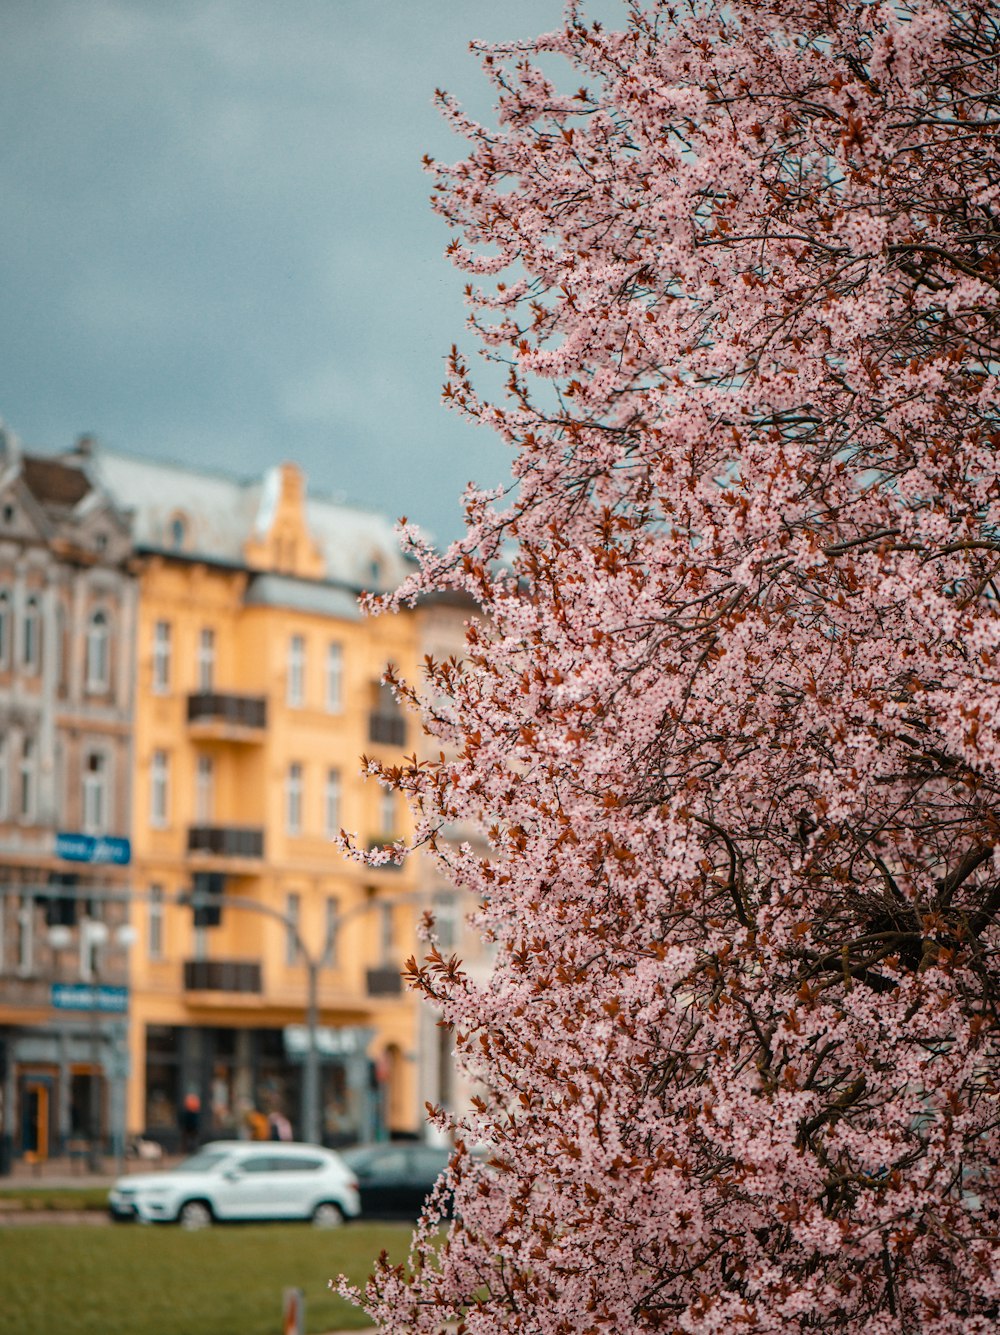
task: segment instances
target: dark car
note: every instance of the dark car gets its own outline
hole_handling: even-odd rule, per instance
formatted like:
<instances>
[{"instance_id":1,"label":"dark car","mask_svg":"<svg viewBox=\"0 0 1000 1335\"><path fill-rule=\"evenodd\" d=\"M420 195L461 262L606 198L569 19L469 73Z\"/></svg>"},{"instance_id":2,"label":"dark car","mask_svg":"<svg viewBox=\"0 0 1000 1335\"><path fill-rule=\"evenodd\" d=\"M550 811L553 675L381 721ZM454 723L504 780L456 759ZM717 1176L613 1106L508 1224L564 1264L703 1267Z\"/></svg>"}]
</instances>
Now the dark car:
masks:
<instances>
[{"instance_id":1,"label":"dark car","mask_svg":"<svg viewBox=\"0 0 1000 1335\"><path fill-rule=\"evenodd\" d=\"M437 1179L447 1166L451 1155L450 1148L403 1142L390 1142L382 1144L358 1146L340 1151L341 1157L357 1180L361 1203L361 1218L417 1219Z\"/></svg>"}]
</instances>

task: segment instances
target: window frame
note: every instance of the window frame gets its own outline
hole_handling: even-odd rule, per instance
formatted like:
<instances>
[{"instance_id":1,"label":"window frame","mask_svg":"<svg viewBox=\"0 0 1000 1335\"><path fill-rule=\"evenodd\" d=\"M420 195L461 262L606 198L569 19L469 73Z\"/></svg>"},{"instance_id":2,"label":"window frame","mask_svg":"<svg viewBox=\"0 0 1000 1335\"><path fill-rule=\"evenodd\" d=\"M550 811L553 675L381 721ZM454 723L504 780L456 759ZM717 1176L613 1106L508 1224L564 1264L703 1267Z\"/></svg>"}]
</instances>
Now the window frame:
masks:
<instances>
[{"instance_id":1,"label":"window frame","mask_svg":"<svg viewBox=\"0 0 1000 1335\"><path fill-rule=\"evenodd\" d=\"M304 767L300 761L290 761L287 767L285 781L285 833L293 837L301 836L303 826L304 778Z\"/></svg>"},{"instance_id":2,"label":"window frame","mask_svg":"<svg viewBox=\"0 0 1000 1335\"><path fill-rule=\"evenodd\" d=\"M169 693L171 686L172 654L172 623L164 619L157 619L153 624L152 677L151 687L154 694L161 695Z\"/></svg>"},{"instance_id":3,"label":"window frame","mask_svg":"<svg viewBox=\"0 0 1000 1335\"><path fill-rule=\"evenodd\" d=\"M89 748L85 751L82 778L81 827L84 833L98 836L107 833L109 825L109 759L106 751L98 748ZM96 760L97 767L91 767Z\"/></svg>"},{"instance_id":4,"label":"window frame","mask_svg":"<svg viewBox=\"0 0 1000 1335\"><path fill-rule=\"evenodd\" d=\"M162 748L155 748L150 759L150 795L149 822L152 829L168 829L170 813L170 752Z\"/></svg>"},{"instance_id":5,"label":"window frame","mask_svg":"<svg viewBox=\"0 0 1000 1335\"><path fill-rule=\"evenodd\" d=\"M41 668L41 612L40 599L36 593L30 593L26 596L22 621L21 667L26 674L37 675Z\"/></svg>"},{"instance_id":6,"label":"window frame","mask_svg":"<svg viewBox=\"0 0 1000 1335\"><path fill-rule=\"evenodd\" d=\"M302 708L305 703L306 651L306 637L300 633L295 633L289 639L287 657L286 704L291 708Z\"/></svg>"},{"instance_id":7,"label":"window frame","mask_svg":"<svg viewBox=\"0 0 1000 1335\"><path fill-rule=\"evenodd\" d=\"M91 694L104 694L110 689L110 652L111 630L110 619L104 607L98 607L93 610L88 618L85 639L85 690Z\"/></svg>"},{"instance_id":8,"label":"window frame","mask_svg":"<svg viewBox=\"0 0 1000 1335\"><path fill-rule=\"evenodd\" d=\"M324 830L328 840L333 840L338 837L343 824L342 816L343 786L341 771L338 767L329 767L326 772L324 783Z\"/></svg>"},{"instance_id":9,"label":"window frame","mask_svg":"<svg viewBox=\"0 0 1000 1335\"><path fill-rule=\"evenodd\" d=\"M165 959L165 889L161 883L151 883L149 889L147 924L147 958L152 961L159 961Z\"/></svg>"},{"instance_id":10,"label":"window frame","mask_svg":"<svg viewBox=\"0 0 1000 1335\"><path fill-rule=\"evenodd\" d=\"M197 690L202 693L207 693L213 691L215 687L216 649L216 635L214 627L200 627L198 640L196 670Z\"/></svg>"},{"instance_id":11,"label":"window frame","mask_svg":"<svg viewBox=\"0 0 1000 1335\"><path fill-rule=\"evenodd\" d=\"M328 641L324 669L324 691L326 712L332 714L342 714L344 707L343 699L344 689L344 661L343 646L340 641Z\"/></svg>"}]
</instances>

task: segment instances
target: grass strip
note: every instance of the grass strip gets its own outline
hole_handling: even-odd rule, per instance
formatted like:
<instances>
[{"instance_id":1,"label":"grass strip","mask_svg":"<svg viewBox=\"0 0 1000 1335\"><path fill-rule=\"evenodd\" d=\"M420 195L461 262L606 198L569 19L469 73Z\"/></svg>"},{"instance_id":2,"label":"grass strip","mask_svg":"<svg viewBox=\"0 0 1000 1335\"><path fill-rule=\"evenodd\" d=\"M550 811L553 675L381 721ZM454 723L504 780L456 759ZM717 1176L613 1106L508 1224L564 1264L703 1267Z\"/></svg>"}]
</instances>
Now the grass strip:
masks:
<instances>
[{"instance_id":1,"label":"grass strip","mask_svg":"<svg viewBox=\"0 0 1000 1335\"><path fill-rule=\"evenodd\" d=\"M405 1260L412 1228L405 1224L354 1224L331 1232L284 1224L218 1227L191 1234L172 1227L127 1225L105 1228L39 1225L31 1228L0 1228L0 1309L3 1327L22 1335L236 1335L272 1335L281 1327L282 1289L296 1286L305 1292L308 1333L368 1326L365 1315L328 1291L327 1282L342 1272L363 1283L383 1247L394 1261Z\"/></svg>"}]
</instances>

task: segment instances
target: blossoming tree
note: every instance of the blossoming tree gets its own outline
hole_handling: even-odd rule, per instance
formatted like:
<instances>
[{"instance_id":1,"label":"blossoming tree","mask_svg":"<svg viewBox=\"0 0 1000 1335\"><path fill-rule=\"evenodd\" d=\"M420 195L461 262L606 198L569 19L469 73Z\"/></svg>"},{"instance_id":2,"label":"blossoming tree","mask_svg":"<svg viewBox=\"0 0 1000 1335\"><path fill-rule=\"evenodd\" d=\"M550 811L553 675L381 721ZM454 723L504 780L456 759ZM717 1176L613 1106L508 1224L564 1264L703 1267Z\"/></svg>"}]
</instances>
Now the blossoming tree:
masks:
<instances>
[{"instance_id":1,"label":"blossoming tree","mask_svg":"<svg viewBox=\"0 0 1000 1335\"><path fill-rule=\"evenodd\" d=\"M456 351L445 397L512 445L516 486L508 496L470 494L466 536L443 556L419 546L421 570L399 596L460 587L481 603L464 663L429 663L424 716L442 755L383 773L413 796L422 840L481 905L478 922L498 948L493 976L480 985L434 950L409 973L437 1006L480 1093L455 1123L454 1220L442 1245L429 1218L416 1236L412 1272L381 1265L365 1301L385 1330L585 1335L595 1332L994 1332L1000 1317L1000 1108L997 1072L1000 876L1000 429L996 372L1000 354L1000 12L990 0L845 3L840 0L631 0L611 32L570 2L561 28L530 43L479 49L497 93L498 129L474 123L443 93L443 111L470 143L464 162L429 165L485 355L505 368L506 392L487 402ZM490 848L445 839L456 821L478 823Z\"/></svg>"}]
</instances>

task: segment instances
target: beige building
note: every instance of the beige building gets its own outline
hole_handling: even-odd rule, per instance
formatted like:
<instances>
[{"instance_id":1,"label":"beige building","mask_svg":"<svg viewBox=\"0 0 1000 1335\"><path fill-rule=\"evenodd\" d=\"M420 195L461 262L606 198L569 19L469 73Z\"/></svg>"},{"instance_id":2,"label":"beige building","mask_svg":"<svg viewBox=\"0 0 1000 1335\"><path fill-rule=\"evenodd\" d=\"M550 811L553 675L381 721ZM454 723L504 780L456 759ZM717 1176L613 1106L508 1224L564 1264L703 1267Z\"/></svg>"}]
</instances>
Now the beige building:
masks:
<instances>
[{"instance_id":1,"label":"beige building","mask_svg":"<svg viewBox=\"0 0 1000 1335\"><path fill-rule=\"evenodd\" d=\"M128 518L94 477L87 443L64 459L28 455L8 432L0 435L0 1073L0 1172L15 1155L47 1155L79 1140L113 1142L123 1131L123 1081L125 1065L127 906L130 809L132 692L136 596Z\"/></svg>"}]
</instances>

